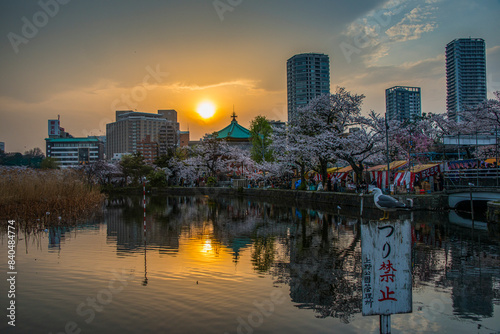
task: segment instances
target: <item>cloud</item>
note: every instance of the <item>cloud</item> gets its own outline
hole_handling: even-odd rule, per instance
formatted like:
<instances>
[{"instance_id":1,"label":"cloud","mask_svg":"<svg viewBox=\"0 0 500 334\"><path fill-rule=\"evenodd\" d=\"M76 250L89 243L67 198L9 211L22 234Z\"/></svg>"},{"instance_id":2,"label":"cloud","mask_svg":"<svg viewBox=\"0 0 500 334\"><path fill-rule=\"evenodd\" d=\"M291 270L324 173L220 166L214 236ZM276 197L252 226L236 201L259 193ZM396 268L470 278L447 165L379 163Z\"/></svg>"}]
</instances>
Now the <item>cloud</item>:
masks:
<instances>
[{"instance_id":1,"label":"cloud","mask_svg":"<svg viewBox=\"0 0 500 334\"><path fill-rule=\"evenodd\" d=\"M374 66L382 59L389 54L391 47L396 44L419 39L425 34L434 31L438 26L434 13L439 9L435 4L442 0L428 0L422 5L421 1L413 0L390 0L381 9L372 11L348 25L344 31L343 36L349 38L360 54L362 50L366 52L362 57L365 66Z\"/></svg>"},{"instance_id":2,"label":"cloud","mask_svg":"<svg viewBox=\"0 0 500 334\"><path fill-rule=\"evenodd\" d=\"M486 49L486 53L487 55L494 54L500 50L500 45L499 45L489 48Z\"/></svg>"},{"instance_id":3,"label":"cloud","mask_svg":"<svg viewBox=\"0 0 500 334\"><path fill-rule=\"evenodd\" d=\"M176 82L176 83L161 86L163 89L170 90L175 92L190 91L200 91L214 89L231 87L232 88L241 88L246 90L247 94L263 96L263 95L274 94L282 91L272 91L257 87L259 82L260 81L255 80L242 79L236 80L205 85L201 86L197 84L188 84Z\"/></svg>"},{"instance_id":4,"label":"cloud","mask_svg":"<svg viewBox=\"0 0 500 334\"><path fill-rule=\"evenodd\" d=\"M411 40L420 39L422 34L430 32L434 30L438 25L434 23L427 23L425 24L400 24L393 27L386 31L386 34L390 37L392 41L399 42L405 42Z\"/></svg>"},{"instance_id":5,"label":"cloud","mask_svg":"<svg viewBox=\"0 0 500 334\"><path fill-rule=\"evenodd\" d=\"M398 85L405 86L413 86L422 88L422 104L423 112L433 112L437 113L445 111L446 91L444 88L446 84L445 79L445 62L444 54L417 61L407 62L398 65L384 66L374 66L365 68L362 72L355 75L346 76L340 80L338 84L356 93L363 93L366 97L364 104L363 112L367 113L370 108L379 113L383 113L385 109L385 89Z\"/></svg>"},{"instance_id":6,"label":"cloud","mask_svg":"<svg viewBox=\"0 0 500 334\"><path fill-rule=\"evenodd\" d=\"M385 31L386 35L394 42L403 42L418 39L425 33L431 32L437 27L437 23L434 20L433 14L438 8L429 5L423 7L417 6L404 16L402 20L395 25Z\"/></svg>"}]
</instances>

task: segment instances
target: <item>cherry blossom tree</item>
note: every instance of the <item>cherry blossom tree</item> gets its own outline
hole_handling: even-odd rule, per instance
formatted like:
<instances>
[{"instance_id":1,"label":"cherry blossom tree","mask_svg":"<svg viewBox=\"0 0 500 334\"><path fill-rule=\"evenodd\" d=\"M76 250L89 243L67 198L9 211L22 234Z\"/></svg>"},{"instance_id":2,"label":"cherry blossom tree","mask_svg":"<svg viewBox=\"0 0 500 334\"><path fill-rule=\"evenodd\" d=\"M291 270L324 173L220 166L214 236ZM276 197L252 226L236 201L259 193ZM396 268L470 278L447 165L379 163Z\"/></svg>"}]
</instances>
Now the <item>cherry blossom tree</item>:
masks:
<instances>
[{"instance_id":1,"label":"cherry blossom tree","mask_svg":"<svg viewBox=\"0 0 500 334\"><path fill-rule=\"evenodd\" d=\"M390 122L389 126L390 150L392 159L403 159L412 160L411 156L414 155L417 161L421 162L427 159L426 155L435 143L435 139L437 134L436 129L432 125L429 117L425 116L426 117L417 117L413 119L402 122L395 120Z\"/></svg>"},{"instance_id":2,"label":"cherry blossom tree","mask_svg":"<svg viewBox=\"0 0 500 334\"><path fill-rule=\"evenodd\" d=\"M336 145L337 149L335 155L337 158L346 162L352 167L356 175L357 182L361 182L364 178L364 163L369 162L373 162L381 160L386 149L385 140L385 124L382 118L372 110L368 117L360 116L358 112L348 117L349 122L346 122L341 136L336 139Z\"/></svg>"},{"instance_id":3,"label":"cherry blossom tree","mask_svg":"<svg viewBox=\"0 0 500 334\"><path fill-rule=\"evenodd\" d=\"M363 168L363 162L371 158L375 159L382 149L380 140L381 130L377 125L380 121L378 115L372 112L369 117L361 117L361 106L364 95L353 94L340 86L335 94L318 96L306 106L299 109L294 117L290 119L286 130L279 130L274 138L274 149L281 161L288 161L296 166L301 172L301 180L305 181L304 175L307 167L311 167L321 174L324 181L327 177L327 169L329 164L333 163L338 159L345 161L352 166L358 176L358 180L362 180Z\"/></svg>"},{"instance_id":4,"label":"cherry blossom tree","mask_svg":"<svg viewBox=\"0 0 500 334\"><path fill-rule=\"evenodd\" d=\"M276 164L289 167L288 169L293 168L299 171L302 184L305 184L305 174L308 168L310 167L312 158L312 153L310 149L310 144L311 138L303 133L300 126L300 119L296 118L291 118L285 128L275 128L273 134L271 147L274 152L274 156Z\"/></svg>"},{"instance_id":5,"label":"cherry blossom tree","mask_svg":"<svg viewBox=\"0 0 500 334\"><path fill-rule=\"evenodd\" d=\"M226 141L217 137L217 132L205 135L200 144L193 147L192 152L193 156L197 158L192 163L206 170L209 176L216 177L220 173L225 172L227 167L227 162L226 162L229 151L229 146Z\"/></svg>"},{"instance_id":6,"label":"cherry blossom tree","mask_svg":"<svg viewBox=\"0 0 500 334\"><path fill-rule=\"evenodd\" d=\"M229 146L229 149L227 153L225 158L226 164L226 168L228 172L235 176L249 176L255 169L256 163L251 157L251 153L248 151L238 147L234 146L233 147Z\"/></svg>"}]
</instances>

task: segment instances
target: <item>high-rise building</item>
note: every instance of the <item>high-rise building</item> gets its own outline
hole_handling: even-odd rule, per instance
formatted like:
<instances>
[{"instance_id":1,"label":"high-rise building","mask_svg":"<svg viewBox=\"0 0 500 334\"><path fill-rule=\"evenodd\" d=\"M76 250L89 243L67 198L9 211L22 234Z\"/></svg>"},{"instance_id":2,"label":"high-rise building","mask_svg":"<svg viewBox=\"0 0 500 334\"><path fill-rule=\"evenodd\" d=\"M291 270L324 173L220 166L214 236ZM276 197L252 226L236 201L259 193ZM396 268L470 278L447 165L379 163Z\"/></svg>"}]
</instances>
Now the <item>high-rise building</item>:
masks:
<instances>
[{"instance_id":1,"label":"high-rise building","mask_svg":"<svg viewBox=\"0 0 500 334\"><path fill-rule=\"evenodd\" d=\"M145 139L148 134L150 136L150 140L158 143L160 154L166 153L167 147L174 146L178 146L179 130L179 124L177 121L177 112L174 110L158 110L158 114L140 112L136 112L129 110L123 111L116 111L116 121L106 125L106 149L107 159L111 159L117 153L136 153L138 150L138 143Z\"/></svg>"},{"instance_id":2,"label":"high-rise building","mask_svg":"<svg viewBox=\"0 0 500 334\"><path fill-rule=\"evenodd\" d=\"M447 92L447 111L450 118L460 121L460 112L469 107L473 107L485 101L487 97L486 80L486 67L485 44L484 40L480 38L463 38L461 39L456 39L447 44L446 49L446 70Z\"/></svg>"},{"instance_id":3,"label":"high-rise building","mask_svg":"<svg viewBox=\"0 0 500 334\"><path fill-rule=\"evenodd\" d=\"M421 115L421 89L418 87L396 86L386 89L386 113L388 120L397 120L399 121L412 120Z\"/></svg>"},{"instance_id":4,"label":"high-rise building","mask_svg":"<svg viewBox=\"0 0 500 334\"><path fill-rule=\"evenodd\" d=\"M298 108L303 107L308 104L311 100L317 96L330 93L330 64L328 55L317 53L306 53L295 55L287 60L287 86L288 108L288 121Z\"/></svg>"}]
</instances>

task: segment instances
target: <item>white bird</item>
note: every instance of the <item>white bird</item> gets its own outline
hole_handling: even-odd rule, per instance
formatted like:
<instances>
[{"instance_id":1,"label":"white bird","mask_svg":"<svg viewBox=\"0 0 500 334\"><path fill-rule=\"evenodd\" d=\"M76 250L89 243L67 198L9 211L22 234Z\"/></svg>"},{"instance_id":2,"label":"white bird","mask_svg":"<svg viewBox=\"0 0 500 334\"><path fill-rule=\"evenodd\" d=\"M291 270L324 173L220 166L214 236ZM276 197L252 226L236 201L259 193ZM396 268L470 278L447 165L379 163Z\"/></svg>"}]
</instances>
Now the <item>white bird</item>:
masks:
<instances>
[{"instance_id":1,"label":"white bird","mask_svg":"<svg viewBox=\"0 0 500 334\"><path fill-rule=\"evenodd\" d=\"M389 218L389 211L395 211L399 209L408 208L405 204L388 195L383 195L381 190L375 187L370 190L370 193L374 193L374 203L379 209L384 211L384 216L379 220L384 220Z\"/></svg>"}]
</instances>

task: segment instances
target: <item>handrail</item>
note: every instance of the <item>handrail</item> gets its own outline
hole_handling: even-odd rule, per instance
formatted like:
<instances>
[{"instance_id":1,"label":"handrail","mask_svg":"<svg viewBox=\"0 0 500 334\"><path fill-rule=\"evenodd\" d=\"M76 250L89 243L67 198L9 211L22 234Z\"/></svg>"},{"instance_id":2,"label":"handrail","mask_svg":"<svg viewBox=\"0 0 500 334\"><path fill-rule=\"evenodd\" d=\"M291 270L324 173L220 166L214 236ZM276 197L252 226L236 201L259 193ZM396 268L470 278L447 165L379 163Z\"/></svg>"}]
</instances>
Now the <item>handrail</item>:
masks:
<instances>
[{"instance_id":1,"label":"handrail","mask_svg":"<svg viewBox=\"0 0 500 334\"><path fill-rule=\"evenodd\" d=\"M492 187L499 187L500 168L478 168L474 169L460 169L445 171L443 173L444 181L446 189L453 189L466 187L470 187L470 184L477 188Z\"/></svg>"}]
</instances>

